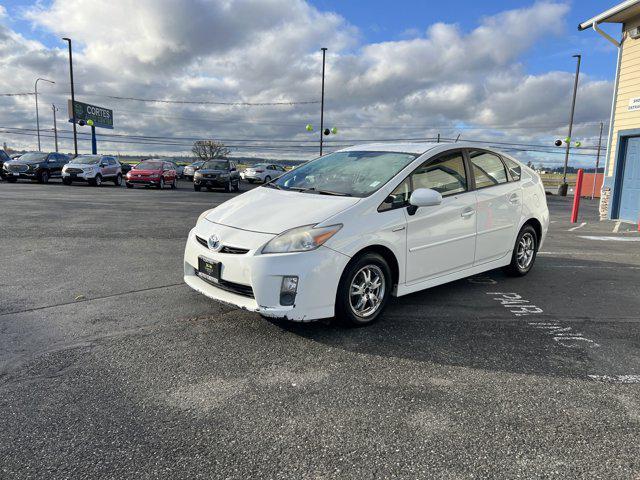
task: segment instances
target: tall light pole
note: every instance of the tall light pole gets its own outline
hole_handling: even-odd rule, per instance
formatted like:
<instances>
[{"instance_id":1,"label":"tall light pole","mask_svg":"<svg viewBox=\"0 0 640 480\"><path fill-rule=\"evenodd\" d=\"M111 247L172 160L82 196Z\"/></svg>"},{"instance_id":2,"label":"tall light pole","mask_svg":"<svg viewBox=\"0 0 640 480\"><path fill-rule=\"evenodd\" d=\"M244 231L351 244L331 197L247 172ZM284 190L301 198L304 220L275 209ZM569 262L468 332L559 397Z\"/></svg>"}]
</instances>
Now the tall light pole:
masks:
<instances>
[{"instance_id":1,"label":"tall light pole","mask_svg":"<svg viewBox=\"0 0 640 480\"><path fill-rule=\"evenodd\" d=\"M57 130L56 111L59 109L53 104L52 103L53 119L54 136L55 140L55 151L57 154L58 150L58 139Z\"/></svg>"},{"instance_id":2,"label":"tall light pole","mask_svg":"<svg viewBox=\"0 0 640 480\"><path fill-rule=\"evenodd\" d=\"M323 153L323 144L324 126L323 121L324 123L324 104L325 82L325 66L326 54L327 48L322 46L322 79L321 102L321 108L320 131L320 157Z\"/></svg>"},{"instance_id":3,"label":"tall light pole","mask_svg":"<svg viewBox=\"0 0 640 480\"><path fill-rule=\"evenodd\" d=\"M35 94L36 113L37 127L38 150L39 151L41 151L41 144L40 135L39 120L38 97L38 93L37 86L39 81L49 82L47 83L55 84L55 82L47 79L41 78L37 78L35 82L35 88L34 86Z\"/></svg>"},{"instance_id":4,"label":"tall light pole","mask_svg":"<svg viewBox=\"0 0 640 480\"><path fill-rule=\"evenodd\" d=\"M574 86L569 124L568 139L567 137L563 175L563 182L559 193L563 196L567 195L568 186L566 178L567 176L567 171L573 124L577 92L580 68L581 60L581 55L573 55L574 58L577 58L576 72L574 82Z\"/></svg>"},{"instance_id":5,"label":"tall light pole","mask_svg":"<svg viewBox=\"0 0 640 480\"><path fill-rule=\"evenodd\" d=\"M68 42L69 61L70 73L71 99L72 103L71 108L73 127L74 149L75 155L78 156L77 137L77 130L75 114L75 105L74 86L73 71L72 48L72 42L70 38L64 37L62 39Z\"/></svg>"}]
</instances>

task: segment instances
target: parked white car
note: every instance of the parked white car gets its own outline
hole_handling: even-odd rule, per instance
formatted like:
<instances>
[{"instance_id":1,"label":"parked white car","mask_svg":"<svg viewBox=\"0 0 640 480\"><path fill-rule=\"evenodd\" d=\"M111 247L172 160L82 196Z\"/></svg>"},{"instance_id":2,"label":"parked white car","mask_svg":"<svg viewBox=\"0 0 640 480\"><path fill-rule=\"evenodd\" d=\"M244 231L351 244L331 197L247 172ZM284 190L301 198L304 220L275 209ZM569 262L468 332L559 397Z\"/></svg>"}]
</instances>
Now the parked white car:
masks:
<instances>
[{"instance_id":1,"label":"parked white car","mask_svg":"<svg viewBox=\"0 0 640 480\"><path fill-rule=\"evenodd\" d=\"M99 186L105 181L111 181L117 186L122 185L122 171L121 166L118 160L112 156L96 155L80 155L68 162L62 169L62 180L64 184L69 185L76 181L87 182L95 186Z\"/></svg>"},{"instance_id":2,"label":"parked white car","mask_svg":"<svg viewBox=\"0 0 640 480\"><path fill-rule=\"evenodd\" d=\"M257 189L253 189L203 213L188 236L184 257L184 280L189 286L213 299L268 316L304 322L334 316L350 325L366 325L378 319L391 295L400 296L501 267L510 275L521 276L529 273L548 229L549 217L545 192L539 175L510 156L472 143L461 143L379 144L350 147L312 161Z\"/></svg>"},{"instance_id":3,"label":"parked white car","mask_svg":"<svg viewBox=\"0 0 640 480\"><path fill-rule=\"evenodd\" d=\"M252 167L246 168L241 174L241 178L251 183L258 182L266 183L283 175L286 171L284 167L274 164L257 164Z\"/></svg>"}]
</instances>

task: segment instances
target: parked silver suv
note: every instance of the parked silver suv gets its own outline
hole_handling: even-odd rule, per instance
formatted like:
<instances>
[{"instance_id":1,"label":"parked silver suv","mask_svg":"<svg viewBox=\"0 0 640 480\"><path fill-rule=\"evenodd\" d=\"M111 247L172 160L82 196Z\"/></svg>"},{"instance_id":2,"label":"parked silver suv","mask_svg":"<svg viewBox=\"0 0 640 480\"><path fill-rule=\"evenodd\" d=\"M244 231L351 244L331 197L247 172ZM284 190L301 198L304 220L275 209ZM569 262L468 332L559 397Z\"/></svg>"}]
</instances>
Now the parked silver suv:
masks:
<instances>
[{"instance_id":1,"label":"parked silver suv","mask_svg":"<svg viewBox=\"0 0 640 480\"><path fill-rule=\"evenodd\" d=\"M111 156L97 155L79 155L63 167L62 172L62 180L64 184L69 185L74 181L83 181L95 186L99 186L105 181L113 181L116 186L122 185L122 171L121 166L118 160Z\"/></svg>"}]
</instances>

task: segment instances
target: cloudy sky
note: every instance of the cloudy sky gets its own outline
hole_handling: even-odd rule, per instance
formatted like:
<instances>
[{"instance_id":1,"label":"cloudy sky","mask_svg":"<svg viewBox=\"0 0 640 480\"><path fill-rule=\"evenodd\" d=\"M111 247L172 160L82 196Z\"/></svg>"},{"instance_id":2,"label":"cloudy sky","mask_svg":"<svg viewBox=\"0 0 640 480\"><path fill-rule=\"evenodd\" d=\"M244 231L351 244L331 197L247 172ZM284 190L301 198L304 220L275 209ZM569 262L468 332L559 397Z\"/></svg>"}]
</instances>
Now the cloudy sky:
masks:
<instances>
[{"instance_id":1,"label":"cloudy sky","mask_svg":"<svg viewBox=\"0 0 640 480\"><path fill-rule=\"evenodd\" d=\"M55 84L38 83L43 150L52 149L52 104L58 105L62 150L70 151L66 105L69 89L68 57L63 37L73 38L76 99L114 109L115 130L99 132L118 136L100 138L100 150L124 153L186 153L195 138L215 138L233 146L234 154L307 159L317 152L319 104L320 91L321 47L327 47L325 126L338 128L338 134L328 138L329 149L356 142L383 139L418 139L437 135L526 145L551 145L556 138L565 138L575 63L573 53L584 54L574 135L586 145L596 145L599 121L608 121L615 64L615 49L591 31L577 33L576 24L611 6L608 2L585 0L571 2L491 1L449 1L435 9L424 1L242 0L62 0L30 2L8 0L0 5L0 139L13 148L36 148L34 95L5 95L33 92L36 77L54 80ZM560 152L541 153L549 147L514 146L519 157L555 166L563 160ZM591 165L594 151L585 148L571 162ZM88 128L83 127L79 150L89 151ZM113 96L166 101L137 101ZM304 131L307 123L314 125L314 133Z\"/></svg>"}]
</instances>

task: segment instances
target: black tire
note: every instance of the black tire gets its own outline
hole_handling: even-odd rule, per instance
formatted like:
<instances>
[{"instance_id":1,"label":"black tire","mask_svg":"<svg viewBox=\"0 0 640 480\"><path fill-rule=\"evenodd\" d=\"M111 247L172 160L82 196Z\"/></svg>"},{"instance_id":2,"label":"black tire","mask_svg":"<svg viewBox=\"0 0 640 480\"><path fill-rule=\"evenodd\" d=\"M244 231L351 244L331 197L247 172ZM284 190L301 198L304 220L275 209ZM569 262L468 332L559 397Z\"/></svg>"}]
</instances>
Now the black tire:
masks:
<instances>
[{"instance_id":1,"label":"black tire","mask_svg":"<svg viewBox=\"0 0 640 480\"><path fill-rule=\"evenodd\" d=\"M270 182L271 181L271 177L268 175L264 178L264 182L263 183L265 184Z\"/></svg>"},{"instance_id":2,"label":"black tire","mask_svg":"<svg viewBox=\"0 0 640 480\"><path fill-rule=\"evenodd\" d=\"M199 185L194 184L194 190L198 192L201 191L201 186Z\"/></svg>"},{"instance_id":3,"label":"black tire","mask_svg":"<svg viewBox=\"0 0 640 480\"><path fill-rule=\"evenodd\" d=\"M72 180L67 178L63 178L62 181L64 185L70 185L72 184Z\"/></svg>"},{"instance_id":4,"label":"black tire","mask_svg":"<svg viewBox=\"0 0 640 480\"><path fill-rule=\"evenodd\" d=\"M126 185L126 187L130 189L134 188L134 185L130 183L127 182Z\"/></svg>"},{"instance_id":5,"label":"black tire","mask_svg":"<svg viewBox=\"0 0 640 480\"><path fill-rule=\"evenodd\" d=\"M238 179L234 185L233 188L234 191L237 192L240 190L240 180Z\"/></svg>"},{"instance_id":6,"label":"black tire","mask_svg":"<svg viewBox=\"0 0 640 480\"><path fill-rule=\"evenodd\" d=\"M18 179L16 178L8 177L4 179L6 180L6 181L10 183L16 183Z\"/></svg>"},{"instance_id":7,"label":"black tire","mask_svg":"<svg viewBox=\"0 0 640 480\"><path fill-rule=\"evenodd\" d=\"M115 177L114 182L115 186L121 186L122 182L122 176L121 174L117 174L116 179Z\"/></svg>"},{"instance_id":8,"label":"black tire","mask_svg":"<svg viewBox=\"0 0 640 480\"><path fill-rule=\"evenodd\" d=\"M173 189L177 189L177 180L175 177L173 181L171 184L170 188Z\"/></svg>"},{"instance_id":9,"label":"black tire","mask_svg":"<svg viewBox=\"0 0 640 480\"><path fill-rule=\"evenodd\" d=\"M364 253L353 258L346 267L342 275L338 286L336 298L336 319L343 325L349 327L360 327L372 324L380 317L386 306L393 287L393 283L391 270L385 259L377 253ZM379 300L373 311L365 315L358 314L352 302L358 303L356 298L352 299L351 291L352 283L365 278L362 272L368 268L375 270L377 275L383 277L382 291L378 290ZM371 292L375 297L375 292Z\"/></svg>"},{"instance_id":10,"label":"black tire","mask_svg":"<svg viewBox=\"0 0 640 480\"><path fill-rule=\"evenodd\" d=\"M231 180L228 180L230 181L226 183L224 187L224 191L226 192L230 192L231 190Z\"/></svg>"},{"instance_id":11,"label":"black tire","mask_svg":"<svg viewBox=\"0 0 640 480\"><path fill-rule=\"evenodd\" d=\"M214 191L214 188L209 186L205 188L208 189L206 190L210 192Z\"/></svg>"},{"instance_id":12,"label":"black tire","mask_svg":"<svg viewBox=\"0 0 640 480\"><path fill-rule=\"evenodd\" d=\"M102 185L102 178L100 174L98 174L93 178L95 179L90 180L90 185L94 186L99 187Z\"/></svg>"},{"instance_id":13,"label":"black tire","mask_svg":"<svg viewBox=\"0 0 640 480\"><path fill-rule=\"evenodd\" d=\"M164 178L161 177L158 186L157 184L157 188L161 190L164 189Z\"/></svg>"},{"instance_id":14,"label":"black tire","mask_svg":"<svg viewBox=\"0 0 640 480\"><path fill-rule=\"evenodd\" d=\"M39 175L38 180L38 182L43 184L47 184L49 182L50 176L48 171L44 171Z\"/></svg>"},{"instance_id":15,"label":"black tire","mask_svg":"<svg viewBox=\"0 0 640 480\"><path fill-rule=\"evenodd\" d=\"M515 243L510 264L502 269L506 274L513 277L521 277L527 274L533 268L537 254L539 241L538 236L535 230L531 225L528 224L523 226L518 235Z\"/></svg>"},{"instance_id":16,"label":"black tire","mask_svg":"<svg viewBox=\"0 0 640 480\"><path fill-rule=\"evenodd\" d=\"M254 182L254 179L247 179L247 181L251 184L255 183Z\"/></svg>"}]
</instances>

